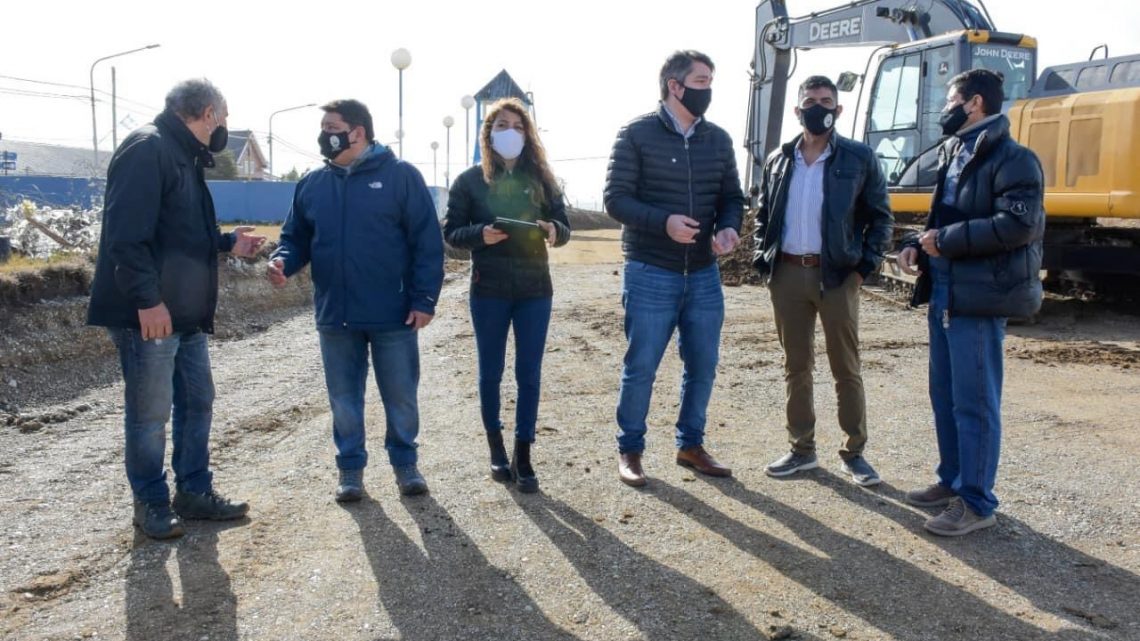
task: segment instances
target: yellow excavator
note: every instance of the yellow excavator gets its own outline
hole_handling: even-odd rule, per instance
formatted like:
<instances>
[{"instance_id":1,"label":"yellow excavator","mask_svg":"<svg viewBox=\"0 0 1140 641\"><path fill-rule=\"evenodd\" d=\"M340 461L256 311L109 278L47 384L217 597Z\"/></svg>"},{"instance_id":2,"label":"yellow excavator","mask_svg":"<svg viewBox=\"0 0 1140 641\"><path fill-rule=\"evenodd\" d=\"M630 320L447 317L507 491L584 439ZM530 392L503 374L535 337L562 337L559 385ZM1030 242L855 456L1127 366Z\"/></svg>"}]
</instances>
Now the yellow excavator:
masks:
<instances>
[{"instance_id":1,"label":"yellow excavator","mask_svg":"<svg viewBox=\"0 0 1140 641\"><path fill-rule=\"evenodd\" d=\"M1037 76L1037 41L1029 35L997 31L983 3L964 0L860 0L797 18L789 18L786 0L763 0L756 8L756 34L745 145L751 157L746 177L754 198L765 158L781 142L780 131L791 72L801 51L820 48L875 46L862 73L843 72L835 84L846 93L859 86L850 136L870 145L883 167L897 221L903 226L920 222L928 212L936 178L937 148L942 135L939 120L950 78L969 68L988 68L1004 75L1005 111L1015 139L1034 150L1043 164L1047 220L1043 268L1048 286L1055 291L1140 296L1140 113L1140 54L1110 58L1105 46L1093 50L1089 60L1050 67ZM882 269L888 278L901 278L891 260Z\"/></svg>"}]
</instances>

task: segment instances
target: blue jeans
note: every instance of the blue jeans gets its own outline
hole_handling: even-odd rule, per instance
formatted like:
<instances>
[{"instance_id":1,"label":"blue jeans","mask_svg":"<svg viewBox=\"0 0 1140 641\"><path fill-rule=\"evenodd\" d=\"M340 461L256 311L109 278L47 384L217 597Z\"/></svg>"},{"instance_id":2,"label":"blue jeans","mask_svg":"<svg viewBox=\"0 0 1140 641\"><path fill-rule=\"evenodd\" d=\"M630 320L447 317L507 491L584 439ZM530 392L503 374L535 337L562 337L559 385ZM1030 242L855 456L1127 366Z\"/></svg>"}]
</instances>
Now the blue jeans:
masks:
<instances>
[{"instance_id":1,"label":"blue jeans","mask_svg":"<svg viewBox=\"0 0 1140 641\"><path fill-rule=\"evenodd\" d=\"M163 339L142 340L140 330L129 328L109 328L110 337L118 349L124 382L125 421L125 464L128 480L136 500L148 503L170 503L164 468L166 438L164 425L172 418L172 464L177 490L185 492L203 493L212 490L212 476L209 470L209 436L211 427L214 390L207 344L207 335L201 332L173 334Z\"/></svg>"},{"instance_id":2,"label":"blue jeans","mask_svg":"<svg viewBox=\"0 0 1140 641\"><path fill-rule=\"evenodd\" d=\"M398 466L416 463L416 439L419 428L419 420L417 394L420 371L417 332L408 329L391 331L325 330L319 332L321 353L332 415L337 467L342 470L359 470L367 465L367 456L364 414L369 351L386 418L385 446L391 465Z\"/></svg>"},{"instance_id":3,"label":"blue jeans","mask_svg":"<svg viewBox=\"0 0 1140 641\"><path fill-rule=\"evenodd\" d=\"M674 331L678 330L678 346L683 365L680 413L676 424L675 445L682 449L702 445L709 403L715 378L721 329L724 317L724 301L718 265L714 264L698 271L682 274L629 259L625 264L622 299L625 312L625 330L628 346L625 354L616 416L619 429L617 440L620 453L641 453L645 448L646 419L658 367Z\"/></svg>"},{"instance_id":4,"label":"blue jeans","mask_svg":"<svg viewBox=\"0 0 1140 641\"><path fill-rule=\"evenodd\" d=\"M541 369L553 300L548 297L518 300L472 295L470 297L470 309L477 347L479 372L478 381L483 425L487 432L501 431L503 427L500 417L500 388L504 370L508 331L513 325L515 340L515 374L518 391L515 432L517 440L530 443L534 442L540 393Z\"/></svg>"},{"instance_id":5,"label":"blue jeans","mask_svg":"<svg viewBox=\"0 0 1140 641\"><path fill-rule=\"evenodd\" d=\"M944 270L932 269L934 284L928 316L930 339L929 372L929 392L934 414L940 461L936 471L939 483L955 492L974 512L983 517L992 514L999 502L993 493L1000 450L1001 430L1000 406L1003 377L1003 347L1006 319L999 317L950 316L945 313L949 303L949 280Z\"/></svg>"}]
</instances>

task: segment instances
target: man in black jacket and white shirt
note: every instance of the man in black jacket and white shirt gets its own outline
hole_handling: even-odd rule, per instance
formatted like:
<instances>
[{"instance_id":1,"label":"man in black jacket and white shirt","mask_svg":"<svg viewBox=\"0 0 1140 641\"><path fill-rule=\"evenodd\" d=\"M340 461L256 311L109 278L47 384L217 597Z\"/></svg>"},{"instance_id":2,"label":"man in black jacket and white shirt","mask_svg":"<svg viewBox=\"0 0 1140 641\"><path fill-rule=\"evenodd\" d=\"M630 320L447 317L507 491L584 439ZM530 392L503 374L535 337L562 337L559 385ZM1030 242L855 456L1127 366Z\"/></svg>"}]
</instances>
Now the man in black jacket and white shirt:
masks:
<instances>
[{"instance_id":1,"label":"man in black jacket and white shirt","mask_svg":"<svg viewBox=\"0 0 1140 641\"><path fill-rule=\"evenodd\" d=\"M225 150L227 107L222 94L207 79L182 81L167 94L165 109L153 122L131 133L116 151L109 166L98 259L88 314L88 324L106 327L119 352L125 387L125 459L127 476L135 499L134 522L147 536L170 539L183 533L179 518L172 513L165 472L165 424L172 416L172 465L175 475L174 511L184 519L230 520L246 515L248 504L229 501L213 490L208 447L214 392L206 338L213 330L218 287L218 252L252 257L265 239L247 234L254 228L240 226L231 233L221 233L203 171L214 164L212 154Z\"/></svg>"},{"instance_id":2,"label":"man in black jacket and white shirt","mask_svg":"<svg viewBox=\"0 0 1140 641\"><path fill-rule=\"evenodd\" d=\"M732 251L737 245L744 203L730 135L702 117L710 102L714 65L707 55L694 51L677 51L667 59L659 75L661 99L658 109L633 120L619 131L609 163L605 192L606 212L623 225L622 240L626 260L623 285L627 345L617 411L620 480L631 486L643 486L647 482L640 463L645 444L646 421L656 370L675 330L679 332L678 346L684 366L679 417L676 426L677 463L711 476L731 476L730 469L717 463L703 448L707 408L714 382L725 307L716 257Z\"/></svg>"}]
</instances>

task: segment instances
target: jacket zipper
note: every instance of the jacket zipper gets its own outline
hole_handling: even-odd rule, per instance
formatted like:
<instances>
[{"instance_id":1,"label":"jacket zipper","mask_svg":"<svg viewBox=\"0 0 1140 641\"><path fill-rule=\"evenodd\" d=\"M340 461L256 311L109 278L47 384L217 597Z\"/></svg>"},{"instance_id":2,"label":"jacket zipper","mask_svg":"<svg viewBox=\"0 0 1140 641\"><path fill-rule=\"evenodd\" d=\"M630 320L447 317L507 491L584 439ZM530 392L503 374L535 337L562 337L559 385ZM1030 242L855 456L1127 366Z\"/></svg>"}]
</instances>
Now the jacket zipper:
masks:
<instances>
[{"instance_id":1,"label":"jacket zipper","mask_svg":"<svg viewBox=\"0 0 1140 641\"><path fill-rule=\"evenodd\" d=\"M691 157L689 149L689 138L683 137L688 175L689 214L696 221L694 209L693 182L692 174ZM684 270L683 274L687 276L689 271L690 245L685 245L684 250Z\"/></svg>"},{"instance_id":2,"label":"jacket zipper","mask_svg":"<svg viewBox=\"0 0 1140 641\"><path fill-rule=\"evenodd\" d=\"M348 302L347 271L347 259L346 254L347 244L346 240L347 220L347 185L350 175L346 173L338 187L340 191L341 212L341 238L340 236L341 249L340 253L341 257L342 314L342 327L348 329L348 324L347 320Z\"/></svg>"}]
</instances>

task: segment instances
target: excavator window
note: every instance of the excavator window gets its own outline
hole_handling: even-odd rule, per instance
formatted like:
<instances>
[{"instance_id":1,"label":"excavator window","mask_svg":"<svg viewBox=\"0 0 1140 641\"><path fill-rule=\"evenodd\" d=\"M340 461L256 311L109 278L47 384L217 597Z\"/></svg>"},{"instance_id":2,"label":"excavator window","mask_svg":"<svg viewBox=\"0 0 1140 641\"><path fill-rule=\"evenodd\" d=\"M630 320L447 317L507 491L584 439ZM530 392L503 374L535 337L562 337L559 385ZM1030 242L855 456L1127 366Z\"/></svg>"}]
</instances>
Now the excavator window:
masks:
<instances>
[{"instance_id":1,"label":"excavator window","mask_svg":"<svg viewBox=\"0 0 1140 641\"><path fill-rule=\"evenodd\" d=\"M890 57L881 66L872 96L868 141L889 180L895 182L905 167L919 150L919 100L921 81L921 54L915 53L910 55Z\"/></svg>"}]
</instances>

